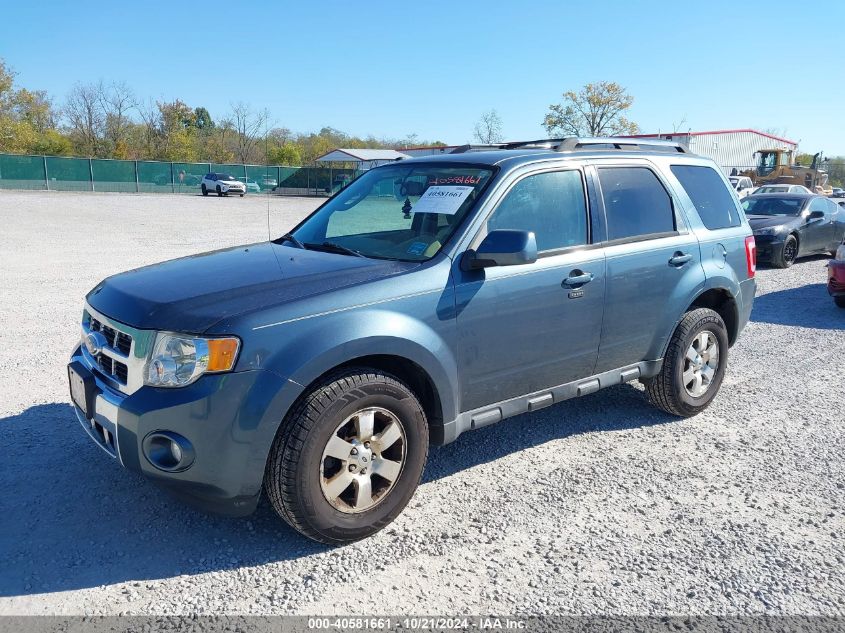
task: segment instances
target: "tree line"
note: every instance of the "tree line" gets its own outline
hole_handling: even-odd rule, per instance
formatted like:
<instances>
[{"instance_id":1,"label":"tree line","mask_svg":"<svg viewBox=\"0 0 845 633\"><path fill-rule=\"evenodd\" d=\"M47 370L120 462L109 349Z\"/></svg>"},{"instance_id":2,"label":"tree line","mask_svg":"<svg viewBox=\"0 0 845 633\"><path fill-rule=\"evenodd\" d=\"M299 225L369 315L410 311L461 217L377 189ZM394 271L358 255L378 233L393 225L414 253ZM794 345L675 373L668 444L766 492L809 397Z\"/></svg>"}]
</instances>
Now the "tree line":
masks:
<instances>
[{"instance_id":1,"label":"tree line","mask_svg":"<svg viewBox=\"0 0 845 633\"><path fill-rule=\"evenodd\" d=\"M77 83L60 103L44 90L30 90L16 85L16 74L0 57L0 153L60 155L139 160L264 164L295 166L310 163L317 157L337 147L356 148L400 148L418 145L443 146L444 142L420 140L415 133L400 139L352 136L332 127L325 127L317 132L295 133L287 128L275 125L268 110L254 108L243 102L233 103L227 113L215 119L205 107L191 105L179 99L171 101L139 98L126 82Z\"/></svg>"}]
</instances>

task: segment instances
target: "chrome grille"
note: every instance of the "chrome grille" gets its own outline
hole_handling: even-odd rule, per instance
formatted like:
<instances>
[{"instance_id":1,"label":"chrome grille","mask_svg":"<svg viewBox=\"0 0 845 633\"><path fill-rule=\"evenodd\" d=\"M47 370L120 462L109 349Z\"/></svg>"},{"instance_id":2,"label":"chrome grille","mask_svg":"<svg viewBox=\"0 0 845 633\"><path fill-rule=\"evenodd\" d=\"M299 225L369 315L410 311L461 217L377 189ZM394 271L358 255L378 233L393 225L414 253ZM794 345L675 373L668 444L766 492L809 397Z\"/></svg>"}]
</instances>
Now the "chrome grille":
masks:
<instances>
[{"instance_id":1,"label":"chrome grille","mask_svg":"<svg viewBox=\"0 0 845 633\"><path fill-rule=\"evenodd\" d=\"M98 375L107 379L116 390L125 394L133 394L145 384L143 378L150 349L154 343L156 334L154 330L141 330L115 320L98 312L86 303L83 313L81 326L82 342L81 349L86 365ZM86 335L97 332L103 338L99 342L100 349L96 355L92 355L85 344Z\"/></svg>"},{"instance_id":2,"label":"chrome grille","mask_svg":"<svg viewBox=\"0 0 845 633\"><path fill-rule=\"evenodd\" d=\"M128 376L128 368L126 364L102 353L99 353L96 358L98 365L103 372L122 384L126 384Z\"/></svg>"},{"instance_id":3,"label":"chrome grille","mask_svg":"<svg viewBox=\"0 0 845 633\"><path fill-rule=\"evenodd\" d=\"M128 356L131 349L132 337L126 333L118 331L104 324L91 315L89 322L89 329L92 331L101 332L105 337L110 347L125 356Z\"/></svg>"}]
</instances>

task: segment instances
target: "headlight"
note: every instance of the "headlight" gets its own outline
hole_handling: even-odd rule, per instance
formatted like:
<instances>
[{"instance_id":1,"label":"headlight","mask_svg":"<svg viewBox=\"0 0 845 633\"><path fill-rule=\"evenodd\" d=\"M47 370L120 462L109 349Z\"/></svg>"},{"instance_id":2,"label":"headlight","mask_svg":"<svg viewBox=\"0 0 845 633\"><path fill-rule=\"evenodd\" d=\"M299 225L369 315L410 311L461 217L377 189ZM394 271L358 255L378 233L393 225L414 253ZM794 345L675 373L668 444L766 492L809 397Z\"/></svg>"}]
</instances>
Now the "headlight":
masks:
<instances>
[{"instance_id":1,"label":"headlight","mask_svg":"<svg viewBox=\"0 0 845 633\"><path fill-rule=\"evenodd\" d=\"M233 337L221 338L205 338L169 333L158 333L145 373L145 384L158 387L181 387L190 384L204 374L230 371L234 366L239 348L239 339Z\"/></svg>"},{"instance_id":2,"label":"headlight","mask_svg":"<svg viewBox=\"0 0 845 633\"><path fill-rule=\"evenodd\" d=\"M782 226L776 226L774 227L768 227L759 229L753 232L757 235L775 235L782 231L784 227Z\"/></svg>"},{"instance_id":3,"label":"headlight","mask_svg":"<svg viewBox=\"0 0 845 633\"><path fill-rule=\"evenodd\" d=\"M836 252L835 259L838 260L845 261L845 242L838 247Z\"/></svg>"}]
</instances>

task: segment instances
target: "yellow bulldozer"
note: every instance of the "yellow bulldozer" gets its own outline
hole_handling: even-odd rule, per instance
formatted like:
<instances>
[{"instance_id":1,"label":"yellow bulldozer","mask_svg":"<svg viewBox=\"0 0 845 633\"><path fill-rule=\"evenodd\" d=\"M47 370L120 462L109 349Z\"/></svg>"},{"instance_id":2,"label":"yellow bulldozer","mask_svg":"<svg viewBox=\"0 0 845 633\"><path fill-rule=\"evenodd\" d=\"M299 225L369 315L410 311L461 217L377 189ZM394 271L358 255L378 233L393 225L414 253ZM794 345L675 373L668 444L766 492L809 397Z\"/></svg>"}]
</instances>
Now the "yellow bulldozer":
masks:
<instances>
[{"instance_id":1,"label":"yellow bulldozer","mask_svg":"<svg viewBox=\"0 0 845 633\"><path fill-rule=\"evenodd\" d=\"M802 185L811 191L819 194L828 195L832 194L832 188L828 181L828 173L819 167L821 152L814 154L811 166L807 167L793 163L793 151L781 149L765 149L755 152L756 162L756 169L744 171L739 175L750 177L756 187L768 184L793 184Z\"/></svg>"}]
</instances>

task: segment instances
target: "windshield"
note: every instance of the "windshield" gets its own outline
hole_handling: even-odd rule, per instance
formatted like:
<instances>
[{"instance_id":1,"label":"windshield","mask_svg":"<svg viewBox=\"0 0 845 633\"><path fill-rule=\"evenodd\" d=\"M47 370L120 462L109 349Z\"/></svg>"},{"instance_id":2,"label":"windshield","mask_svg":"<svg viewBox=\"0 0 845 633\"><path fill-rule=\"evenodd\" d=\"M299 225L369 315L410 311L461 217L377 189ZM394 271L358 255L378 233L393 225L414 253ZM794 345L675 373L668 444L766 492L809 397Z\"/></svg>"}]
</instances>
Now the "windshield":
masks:
<instances>
[{"instance_id":1,"label":"windshield","mask_svg":"<svg viewBox=\"0 0 845 633\"><path fill-rule=\"evenodd\" d=\"M789 186L762 186L756 193L784 193L789 192Z\"/></svg>"},{"instance_id":2,"label":"windshield","mask_svg":"<svg viewBox=\"0 0 845 633\"><path fill-rule=\"evenodd\" d=\"M747 198L741 203L746 214L751 215L782 216L797 216L800 212L805 202L805 198L791 198L768 197L764 198Z\"/></svg>"},{"instance_id":3,"label":"windshield","mask_svg":"<svg viewBox=\"0 0 845 633\"><path fill-rule=\"evenodd\" d=\"M234 177L228 174L219 173L217 176L218 180L236 180Z\"/></svg>"},{"instance_id":4,"label":"windshield","mask_svg":"<svg viewBox=\"0 0 845 633\"><path fill-rule=\"evenodd\" d=\"M454 166L450 164L419 164L402 166L397 164L371 170L347 186L302 223L292 235L306 247L337 252L347 250L366 257L412 261L424 261L434 256L446 242L473 205L493 174L491 169L472 166Z\"/></svg>"}]
</instances>

